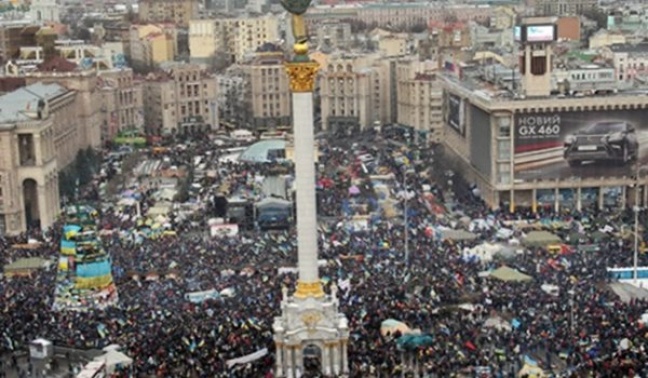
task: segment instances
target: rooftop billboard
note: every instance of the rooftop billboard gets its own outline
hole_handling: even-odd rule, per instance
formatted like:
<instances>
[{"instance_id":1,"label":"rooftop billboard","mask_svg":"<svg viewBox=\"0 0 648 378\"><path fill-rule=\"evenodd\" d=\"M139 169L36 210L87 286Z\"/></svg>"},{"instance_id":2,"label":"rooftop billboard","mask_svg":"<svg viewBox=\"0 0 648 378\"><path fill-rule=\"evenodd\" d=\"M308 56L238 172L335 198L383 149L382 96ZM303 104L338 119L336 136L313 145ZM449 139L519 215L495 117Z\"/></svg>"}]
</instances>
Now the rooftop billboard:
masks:
<instances>
[{"instance_id":1,"label":"rooftop billboard","mask_svg":"<svg viewBox=\"0 0 648 378\"><path fill-rule=\"evenodd\" d=\"M633 176L636 162L640 164L648 163L648 157L643 152L642 146L648 141L648 128L644 110L619 110L609 111L547 112L516 115L515 119L514 150L515 180L565 179L577 177L582 178L591 178Z\"/></svg>"}]
</instances>

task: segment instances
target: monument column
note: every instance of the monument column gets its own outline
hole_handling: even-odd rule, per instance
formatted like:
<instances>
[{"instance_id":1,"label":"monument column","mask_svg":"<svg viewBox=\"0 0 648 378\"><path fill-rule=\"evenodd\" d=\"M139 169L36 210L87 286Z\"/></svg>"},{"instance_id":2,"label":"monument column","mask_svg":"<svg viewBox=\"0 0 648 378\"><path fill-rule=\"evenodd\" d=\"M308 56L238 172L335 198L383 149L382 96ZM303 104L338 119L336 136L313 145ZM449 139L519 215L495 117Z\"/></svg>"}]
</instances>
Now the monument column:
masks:
<instances>
[{"instance_id":1,"label":"monument column","mask_svg":"<svg viewBox=\"0 0 648 378\"><path fill-rule=\"evenodd\" d=\"M292 61L286 64L286 71L289 77L292 96L292 102L295 172L296 184L298 272L299 278L294 297L301 299L312 297L320 298L324 296L322 285L319 279L318 264L317 220L315 179L313 115L313 92L316 75L319 67L317 63L309 60L307 44L294 45L295 57Z\"/></svg>"}]
</instances>

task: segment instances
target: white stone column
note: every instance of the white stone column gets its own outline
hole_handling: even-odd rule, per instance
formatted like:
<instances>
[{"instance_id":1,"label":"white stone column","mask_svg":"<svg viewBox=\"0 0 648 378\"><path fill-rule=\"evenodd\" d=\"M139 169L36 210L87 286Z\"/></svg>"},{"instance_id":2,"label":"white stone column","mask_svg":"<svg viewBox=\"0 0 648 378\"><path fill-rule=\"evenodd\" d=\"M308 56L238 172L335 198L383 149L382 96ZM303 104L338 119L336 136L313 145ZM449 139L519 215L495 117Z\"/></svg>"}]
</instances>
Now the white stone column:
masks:
<instances>
[{"instance_id":1,"label":"white stone column","mask_svg":"<svg viewBox=\"0 0 648 378\"><path fill-rule=\"evenodd\" d=\"M336 377L337 376L342 372L341 365L341 344L338 343L337 345L332 348L333 357L332 361L333 369L333 373Z\"/></svg>"},{"instance_id":2,"label":"white stone column","mask_svg":"<svg viewBox=\"0 0 648 378\"><path fill-rule=\"evenodd\" d=\"M311 92L301 93L292 94L292 100L294 131L294 150L296 185L297 225L298 245L298 266L300 282L309 283L319 282L318 270L316 194L315 187L315 177L313 115L313 96Z\"/></svg>"},{"instance_id":3,"label":"white stone column","mask_svg":"<svg viewBox=\"0 0 648 378\"><path fill-rule=\"evenodd\" d=\"M277 342L276 345L276 372L275 372L277 377L280 378L284 376L284 347L282 343Z\"/></svg>"},{"instance_id":4,"label":"white stone column","mask_svg":"<svg viewBox=\"0 0 648 378\"><path fill-rule=\"evenodd\" d=\"M322 360L321 362L323 374L327 376L331 375L332 371L331 370L331 346L325 343L323 346L322 351Z\"/></svg>"},{"instance_id":5,"label":"white stone column","mask_svg":"<svg viewBox=\"0 0 648 378\"><path fill-rule=\"evenodd\" d=\"M342 360L342 364L341 368L342 370L341 374L348 374L349 372L348 362L347 355L348 351L347 350L347 344L348 340L343 340L341 343Z\"/></svg>"},{"instance_id":6,"label":"white stone column","mask_svg":"<svg viewBox=\"0 0 648 378\"><path fill-rule=\"evenodd\" d=\"M50 226L49 220L50 222L49 216L47 210L47 203L46 196L47 188L46 183L41 183L43 185L37 184L37 191L38 211L38 215L41 222L41 226Z\"/></svg>"}]
</instances>

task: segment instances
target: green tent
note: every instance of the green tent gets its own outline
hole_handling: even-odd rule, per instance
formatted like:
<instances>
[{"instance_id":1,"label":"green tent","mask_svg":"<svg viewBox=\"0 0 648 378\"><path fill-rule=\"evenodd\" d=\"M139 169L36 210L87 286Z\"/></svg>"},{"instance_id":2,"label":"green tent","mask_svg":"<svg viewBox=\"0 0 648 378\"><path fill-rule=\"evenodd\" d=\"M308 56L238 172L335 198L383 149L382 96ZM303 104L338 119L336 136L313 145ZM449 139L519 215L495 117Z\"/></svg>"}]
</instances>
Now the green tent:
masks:
<instances>
[{"instance_id":1,"label":"green tent","mask_svg":"<svg viewBox=\"0 0 648 378\"><path fill-rule=\"evenodd\" d=\"M503 266L495 270L490 273L489 276L502 281L509 282L527 282L532 280L532 277L507 266Z\"/></svg>"}]
</instances>

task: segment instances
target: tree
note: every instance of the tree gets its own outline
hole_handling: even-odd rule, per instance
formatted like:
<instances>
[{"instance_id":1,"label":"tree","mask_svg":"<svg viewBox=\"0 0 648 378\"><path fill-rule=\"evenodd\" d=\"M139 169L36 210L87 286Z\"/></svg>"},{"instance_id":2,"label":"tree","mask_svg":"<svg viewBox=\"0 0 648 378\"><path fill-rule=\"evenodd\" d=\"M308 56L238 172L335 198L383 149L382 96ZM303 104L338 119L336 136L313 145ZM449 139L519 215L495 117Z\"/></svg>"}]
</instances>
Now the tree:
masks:
<instances>
[{"instance_id":1,"label":"tree","mask_svg":"<svg viewBox=\"0 0 648 378\"><path fill-rule=\"evenodd\" d=\"M604 12L600 7L594 7L590 9L583 12L583 15L592 20L596 22L598 28L601 29L607 28L608 14Z\"/></svg>"},{"instance_id":2,"label":"tree","mask_svg":"<svg viewBox=\"0 0 648 378\"><path fill-rule=\"evenodd\" d=\"M212 72L217 73L224 71L225 69L229 67L231 63L230 58L226 52L220 51L216 51L209 59L209 66Z\"/></svg>"}]
</instances>

